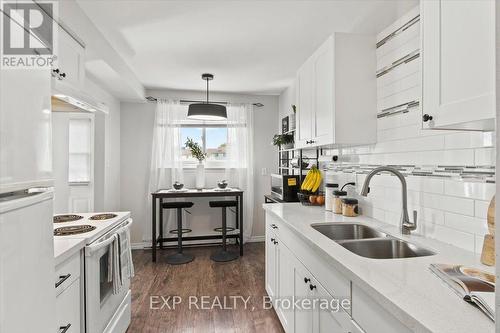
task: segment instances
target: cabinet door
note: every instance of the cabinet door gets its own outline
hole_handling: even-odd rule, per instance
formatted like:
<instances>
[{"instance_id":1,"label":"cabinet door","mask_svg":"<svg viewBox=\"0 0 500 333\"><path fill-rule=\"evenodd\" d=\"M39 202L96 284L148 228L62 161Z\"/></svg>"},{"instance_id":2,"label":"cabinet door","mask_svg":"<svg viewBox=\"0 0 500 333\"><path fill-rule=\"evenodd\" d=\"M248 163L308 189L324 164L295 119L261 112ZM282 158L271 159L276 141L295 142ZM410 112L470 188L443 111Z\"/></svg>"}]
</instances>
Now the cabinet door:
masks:
<instances>
[{"instance_id":1,"label":"cabinet door","mask_svg":"<svg viewBox=\"0 0 500 333\"><path fill-rule=\"evenodd\" d=\"M340 300L338 303L317 281L313 280L312 284L314 287L312 294L313 299L318 300L316 304L321 304L321 302L329 302L328 307L319 305L313 310L313 333L339 333L348 332L351 325L351 321L349 315L344 310L340 308Z\"/></svg>"},{"instance_id":2,"label":"cabinet door","mask_svg":"<svg viewBox=\"0 0 500 333\"><path fill-rule=\"evenodd\" d=\"M56 315L58 332L68 328L63 332L70 333L76 333L80 332L81 324L80 319L81 308L80 285L80 279L77 279L62 293L56 298Z\"/></svg>"},{"instance_id":3,"label":"cabinet door","mask_svg":"<svg viewBox=\"0 0 500 333\"><path fill-rule=\"evenodd\" d=\"M275 235L271 232L266 232L265 251L265 264L266 262L265 271L265 284L266 290L269 296L274 299L276 292L275 288L276 288L277 273L276 270L276 247L274 243L275 239Z\"/></svg>"},{"instance_id":4,"label":"cabinet door","mask_svg":"<svg viewBox=\"0 0 500 333\"><path fill-rule=\"evenodd\" d=\"M84 67L85 49L71 36L67 33L64 29L60 28L58 34L58 45L57 54L58 56L57 61L54 67L60 70L60 74L64 74L60 81L57 77L55 81L57 85L68 86L74 90L79 91L83 89L85 76L85 71Z\"/></svg>"},{"instance_id":5,"label":"cabinet door","mask_svg":"<svg viewBox=\"0 0 500 333\"><path fill-rule=\"evenodd\" d=\"M313 106L314 111L313 132L313 145L318 146L333 143L333 93L333 37L330 37L316 52L313 56L314 80Z\"/></svg>"},{"instance_id":6,"label":"cabinet door","mask_svg":"<svg viewBox=\"0 0 500 333\"><path fill-rule=\"evenodd\" d=\"M311 299L311 293L309 287L309 283L312 278L312 276L308 270L295 258L293 266L293 293L294 299L300 303L302 299ZM303 309L293 306L294 328L293 332L297 333L308 332L312 332L313 328L313 311L309 309Z\"/></svg>"},{"instance_id":7,"label":"cabinet door","mask_svg":"<svg viewBox=\"0 0 500 333\"><path fill-rule=\"evenodd\" d=\"M284 304L284 306L279 306L275 309L286 333L293 333L293 311L289 303L283 301L286 299L293 303L294 290L293 267L293 254L278 238L276 246L276 261L277 267L276 271L277 273L276 292L277 298L281 300L280 304Z\"/></svg>"},{"instance_id":8,"label":"cabinet door","mask_svg":"<svg viewBox=\"0 0 500 333\"><path fill-rule=\"evenodd\" d=\"M296 147L301 148L306 146L308 141L312 139L312 127L314 114L313 111L313 87L314 81L313 64L311 60L308 60L298 72L296 91L297 95L297 111L296 120L297 122Z\"/></svg>"},{"instance_id":9,"label":"cabinet door","mask_svg":"<svg viewBox=\"0 0 500 333\"><path fill-rule=\"evenodd\" d=\"M432 116L433 120L428 120L423 123L423 128L436 128L490 130L494 130L495 106L494 98L495 80L495 2L491 0L480 1L472 0L456 1L426 0L421 2L422 38L422 48L423 102L422 113Z\"/></svg>"}]
</instances>

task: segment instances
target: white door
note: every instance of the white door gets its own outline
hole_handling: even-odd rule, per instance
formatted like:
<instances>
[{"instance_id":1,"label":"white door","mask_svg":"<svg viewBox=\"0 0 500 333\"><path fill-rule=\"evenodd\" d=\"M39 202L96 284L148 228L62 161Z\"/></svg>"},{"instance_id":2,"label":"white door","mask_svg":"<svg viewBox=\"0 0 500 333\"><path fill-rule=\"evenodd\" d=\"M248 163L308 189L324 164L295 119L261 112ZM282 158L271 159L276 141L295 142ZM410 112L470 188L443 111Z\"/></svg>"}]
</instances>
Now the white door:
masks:
<instances>
[{"instance_id":1,"label":"white door","mask_svg":"<svg viewBox=\"0 0 500 333\"><path fill-rule=\"evenodd\" d=\"M278 239L276 239L276 259L276 271L277 275L276 290L277 296L281 301L282 306L279 306L275 309L280 319L285 332L289 333L293 333L293 311L291 305L287 302L283 303L285 299L286 299L293 303L294 282L293 275L294 272L293 267L294 260L293 255L289 249Z\"/></svg>"},{"instance_id":2,"label":"white door","mask_svg":"<svg viewBox=\"0 0 500 333\"><path fill-rule=\"evenodd\" d=\"M294 291L293 295L295 299L302 303L304 299L311 299L310 284L312 277L310 273L298 260L294 258L293 270L294 270L293 276L294 284ZM294 328L293 332L297 333L308 332L313 332L313 311L310 309L303 309L299 307L293 308L294 316L293 326Z\"/></svg>"},{"instance_id":3,"label":"white door","mask_svg":"<svg viewBox=\"0 0 500 333\"><path fill-rule=\"evenodd\" d=\"M478 1L474 0L453 1L431 0L421 1L422 39L422 93L423 105L422 110L424 128L448 128L486 130L494 130L495 106L494 95L495 83L495 2L491 0ZM428 116L433 117L430 121Z\"/></svg>"},{"instance_id":4,"label":"white door","mask_svg":"<svg viewBox=\"0 0 500 333\"><path fill-rule=\"evenodd\" d=\"M93 211L94 203L94 114L89 113L65 112L53 112L53 136L54 140L53 149L54 172L55 178L55 190L54 209L55 213L80 212L86 212Z\"/></svg>"},{"instance_id":5,"label":"white door","mask_svg":"<svg viewBox=\"0 0 500 333\"><path fill-rule=\"evenodd\" d=\"M318 305L321 302L329 302L329 306L316 306L313 312L313 333L345 333L349 331L352 324L350 317L344 310L340 308L340 300L339 304L326 290L323 286L314 279L312 279L312 284L314 287L311 292L313 299L319 299ZM338 308L335 306L339 305Z\"/></svg>"},{"instance_id":6,"label":"white door","mask_svg":"<svg viewBox=\"0 0 500 333\"><path fill-rule=\"evenodd\" d=\"M312 61L308 60L298 72L296 87L297 97L297 112L296 116L297 126L297 130L296 147L305 147L312 138L312 126L314 114L313 111L313 89L314 79Z\"/></svg>"},{"instance_id":7,"label":"white door","mask_svg":"<svg viewBox=\"0 0 500 333\"><path fill-rule=\"evenodd\" d=\"M266 265L265 270L265 287L268 294L273 299L276 295L276 289L275 291L277 275L276 268L276 247L274 243L275 241L275 235L271 232L266 232L265 251L265 261Z\"/></svg>"},{"instance_id":8,"label":"white door","mask_svg":"<svg viewBox=\"0 0 500 333\"><path fill-rule=\"evenodd\" d=\"M313 131L314 145L322 145L332 143L333 139L332 135L333 131L333 114L334 110L333 105L333 60L333 37L330 37L316 52L313 56L314 74L314 110Z\"/></svg>"}]
</instances>

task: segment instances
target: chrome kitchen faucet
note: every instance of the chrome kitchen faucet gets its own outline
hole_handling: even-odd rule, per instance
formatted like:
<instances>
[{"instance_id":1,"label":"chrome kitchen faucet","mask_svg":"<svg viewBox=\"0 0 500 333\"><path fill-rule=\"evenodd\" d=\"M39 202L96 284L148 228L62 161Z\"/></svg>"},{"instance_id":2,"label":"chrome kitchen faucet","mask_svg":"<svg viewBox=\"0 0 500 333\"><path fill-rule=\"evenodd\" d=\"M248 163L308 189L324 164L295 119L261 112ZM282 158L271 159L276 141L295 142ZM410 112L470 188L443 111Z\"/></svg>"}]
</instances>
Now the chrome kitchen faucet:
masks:
<instances>
[{"instance_id":1,"label":"chrome kitchen faucet","mask_svg":"<svg viewBox=\"0 0 500 333\"><path fill-rule=\"evenodd\" d=\"M360 195L367 197L369 190L369 185L372 177L377 174L381 172L388 172L393 174L401 181L402 189L402 212L400 226L401 224L401 233L407 235L408 235L417 228L417 212L415 209L413 212L413 216L414 220L413 223L410 222L408 214L407 201L407 184L404 175L394 168L386 166L382 166L376 168L369 173L368 174L363 185Z\"/></svg>"}]
</instances>

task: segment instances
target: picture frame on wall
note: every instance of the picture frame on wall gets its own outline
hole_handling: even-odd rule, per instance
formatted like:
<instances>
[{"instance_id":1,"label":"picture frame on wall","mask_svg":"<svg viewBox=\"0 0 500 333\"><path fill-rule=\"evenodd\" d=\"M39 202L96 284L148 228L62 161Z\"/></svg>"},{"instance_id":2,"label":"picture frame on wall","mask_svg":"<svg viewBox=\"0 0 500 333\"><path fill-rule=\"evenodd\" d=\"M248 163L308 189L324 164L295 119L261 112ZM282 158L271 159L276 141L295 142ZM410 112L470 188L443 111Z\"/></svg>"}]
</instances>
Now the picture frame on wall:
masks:
<instances>
[{"instance_id":1,"label":"picture frame on wall","mask_svg":"<svg viewBox=\"0 0 500 333\"><path fill-rule=\"evenodd\" d=\"M288 132L290 128L289 127L289 116L285 116L287 117L282 118L282 133L284 133Z\"/></svg>"}]
</instances>

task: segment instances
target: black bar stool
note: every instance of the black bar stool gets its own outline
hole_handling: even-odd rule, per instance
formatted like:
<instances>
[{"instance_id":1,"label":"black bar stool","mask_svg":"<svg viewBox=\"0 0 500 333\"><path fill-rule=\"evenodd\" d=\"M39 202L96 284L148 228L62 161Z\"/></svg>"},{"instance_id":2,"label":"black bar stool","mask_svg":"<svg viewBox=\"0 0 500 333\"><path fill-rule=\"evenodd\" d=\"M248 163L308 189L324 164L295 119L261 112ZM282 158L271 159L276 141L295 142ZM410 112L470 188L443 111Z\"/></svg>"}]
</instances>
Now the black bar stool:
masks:
<instances>
[{"instance_id":1,"label":"black bar stool","mask_svg":"<svg viewBox=\"0 0 500 333\"><path fill-rule=\"evenodd\" d=\"M211 259L218 262L225 262L237 259L239 257L237 253L227 251L226 234L228 229L226 225L226 207L236 207L238 203L236 200L225 200L223 201L210 201L209 204L210 207L217 207L222 208L222 225L221 229L222 235L222 250L219 251L211 256Z\"/></svg>"},{"instance_id":2,"label":"black bar stool","mask_svg":"<svg viewBox=\"0 0 500 333\"><path fill-rule=\"evenodd\" d=\"M182 242L182 236L183 232L182 223L182 209L189 208L193 206L193 202L167 202L162 204L162 209L177 209L177 229L176 229L178 237L178 244L177 253L167 256L166 260L168 264L176 265L188 263L194 260L194 256L190 254L183 253ZM174 228L171 232L176 230Z\"/></svg>"}]
</instances>

